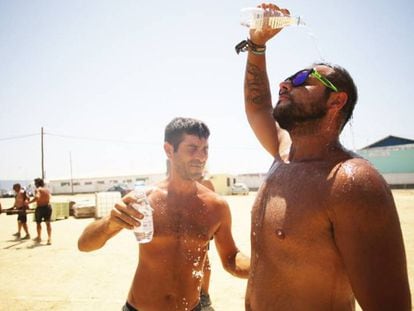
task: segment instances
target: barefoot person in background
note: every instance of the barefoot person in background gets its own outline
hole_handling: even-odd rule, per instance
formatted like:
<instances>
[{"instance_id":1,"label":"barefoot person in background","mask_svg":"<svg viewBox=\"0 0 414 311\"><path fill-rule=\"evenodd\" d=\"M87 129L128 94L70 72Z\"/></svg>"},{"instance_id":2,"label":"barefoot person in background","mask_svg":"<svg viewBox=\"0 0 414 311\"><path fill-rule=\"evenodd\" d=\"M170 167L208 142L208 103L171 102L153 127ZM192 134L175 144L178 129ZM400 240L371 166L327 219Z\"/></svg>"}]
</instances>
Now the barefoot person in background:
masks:
<instances>
[{"instance_id":1,"label":"barefoot person in background","mask_svg":"<svg viewBox=\"0 0 414 311\"><path fill-rule=\"evenodd\" d=\"M13 189L15 192L15 200L14 205L12 209L14 208L18 210L17 224L18 230L14 235L18 239L20 239L21 235L21 229L23 228L26 233L26 235L21 239L30 239L30 236L27 224L27 209L29 209L29 198L26 192L21 186L19 183L17 183L13 185Z\"/></svg>"},{"instance_id":2,"label":"barefoot person in background","mask_svg":"<svg viewBox=\"0 0 414 311\"><path fill-rule=\"evenodd\" d=\"M43 179L37 177L34 181L36 189L34 198L29 203L36 202L37 206L35 212L35 217L37 228L37 237L33 240L38 243L42 242L41 241L41 233L42 229L41 226L41 222L44 220L46 224L47 233L48 237L47 244L50 245L51 243L51 226L50 221L52 212L52 208L50 204L51 195L49 190L45 187Z\"/></svg>"},{"instance_id":3,"label":"barefoot person in background","mask_svg":"<svg viewBox=\"0 0 414 311\"><path fill-rule=\"evenodd\" d=\"M355 299L364 310L411 310L411 303L405 252L399 220L392 194L384 179L370 163L344 148L339 141L339 135L352 114L357 98L357 90L349 73L341 67L327 64L318 64L302 69L279 84L277 105L273 108L265 61L266 43L281 30L267 28L260 31L250 30L250 40L240 43L248 50L244 89L245 109L250 126L265 149L274 157L274 161L258 194L252 210L252 235L251 269L246 296L246 310L260 311L265 310L355 310ZM280 10L276 5L263 4L262 8L271 12ZM286 10L281 10L285 15L290 13Z\"/></svg>"},{"instance_id":4,"label":"barefoot person in background","mask_svg":"<svg viewBox=\"0 0 414 311\"><path fill-rule=\"evenodd\" d=\"M250 260L240 253L234 242L231 231L231 216L228 204L215 193L197 182L202 175L208 156L208 146L209 130L203 122L189 118L175 118L167 126L165 130L164 149L170 163L170 168L168 178L147 191L147 197L153 209L154 237L149 243L139 245L139 259L137 269L123 311L140 310L187 311L194 310L201 311L200 293L208 244L211 238L214 238L217 250L225 270L238 277L248 278ZM109 215L88 225L78 240L78 246L81 251L92 251L100 248L111 238L124 229L132 229L137 226L142 215L129 204L135 202L133 194L128 194L114 208Z\"/></svg>"}]
</instances>

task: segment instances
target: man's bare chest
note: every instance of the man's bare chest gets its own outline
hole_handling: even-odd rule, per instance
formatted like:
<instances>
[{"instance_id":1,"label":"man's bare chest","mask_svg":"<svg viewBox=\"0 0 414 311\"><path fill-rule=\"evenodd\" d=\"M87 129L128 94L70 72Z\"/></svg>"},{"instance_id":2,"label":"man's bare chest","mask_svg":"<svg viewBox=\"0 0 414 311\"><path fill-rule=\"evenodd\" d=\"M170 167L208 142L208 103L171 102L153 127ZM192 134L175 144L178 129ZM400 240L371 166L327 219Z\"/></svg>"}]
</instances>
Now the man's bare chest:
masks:
<instances>
[{"instance_id":1,"label":"man's bare chest","mask_svg":"<svg viewBox=\"0 0 414 311\"><path fill-rule=\"evenodd\" d=\"M295 237L300 239L310 234L325 234L326 230L329 230L329 217L330 179L331 171L323 166L301 165L296 165L282 164L271 169L264 183L259 191L252 213L252 226L259 231L266 233L266 236L279 238L282 239Z\"/></svg>"},{"instance_id":2,"label":"man's bare chest","mask_svg":"<svg viewBox=\"0 0 414 311\"><path fill-rule=\"evenodd\" d=\"M209 241L213 233L217 222L210 208L209 208L204 204L191 204L191 202L179 202L179 204L168 202L169 203L160 204L154 207L153 219L154 223L154 233L155 237L168 237L178 239L183 239L195 241L197 240L204 241Z\"/></svg>"}]
</instances>

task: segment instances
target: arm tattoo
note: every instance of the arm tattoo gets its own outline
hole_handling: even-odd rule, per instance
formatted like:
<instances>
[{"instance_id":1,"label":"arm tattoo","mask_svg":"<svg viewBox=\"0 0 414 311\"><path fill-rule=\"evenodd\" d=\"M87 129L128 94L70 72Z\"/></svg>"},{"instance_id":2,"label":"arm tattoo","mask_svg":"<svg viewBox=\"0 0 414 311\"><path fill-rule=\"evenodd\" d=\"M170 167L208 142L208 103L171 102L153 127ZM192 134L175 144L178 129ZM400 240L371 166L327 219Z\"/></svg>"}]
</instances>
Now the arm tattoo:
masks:
<instances>
[{"instance_id":1,"label":"arm tattoo","mask_svg":"<svg viewBox=\"0 0 414 311\"><path fill-rule=\"evenodd\" d=\"M267 74L265 68L264 70L260 69L257 65L248 62L246 67L245 88L245 99L246 103L251 103L257 105L261 105L268 104L271 100L271 96Z\"/></svg>"}]
</instances>

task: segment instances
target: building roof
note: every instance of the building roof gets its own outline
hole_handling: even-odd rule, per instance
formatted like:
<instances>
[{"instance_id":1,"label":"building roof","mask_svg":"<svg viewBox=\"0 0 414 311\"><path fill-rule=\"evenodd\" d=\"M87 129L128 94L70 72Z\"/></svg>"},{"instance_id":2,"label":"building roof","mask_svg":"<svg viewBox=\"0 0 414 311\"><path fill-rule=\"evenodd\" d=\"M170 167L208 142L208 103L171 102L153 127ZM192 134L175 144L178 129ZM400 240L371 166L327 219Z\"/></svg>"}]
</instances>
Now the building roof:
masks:
<instances>
[{"instance_id":1,"label":"building roof","mask_svg":"<svg viewBox=\"0 0 414 311\"><path fill-rule=\"evenodd\" d=\"M382 139L367 146L362 148L363 149L367 149L377 147L383 147L400 145L413 144L414 144L414 140L390 135Z\"/></svg>"}]
</instances>

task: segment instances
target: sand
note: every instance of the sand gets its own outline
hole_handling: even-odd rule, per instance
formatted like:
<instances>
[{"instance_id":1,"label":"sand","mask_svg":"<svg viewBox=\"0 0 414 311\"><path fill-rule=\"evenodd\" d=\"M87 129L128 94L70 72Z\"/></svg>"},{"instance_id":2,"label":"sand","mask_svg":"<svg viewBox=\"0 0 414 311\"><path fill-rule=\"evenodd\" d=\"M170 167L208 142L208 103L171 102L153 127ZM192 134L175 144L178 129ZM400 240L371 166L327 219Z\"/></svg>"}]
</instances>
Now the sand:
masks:
<instances>
[{"instance_id":1,"label":"sand","mask_svg":"<svg viewBox=\"0 0 414 311\"><path fill-rule=\"evenodd\" d=\"M132 277L136 267L138 251L133 233L125 230L108 242L106 246L96 252L82 253L77 250L77 240L85 226L93 220L92 218L80 219L70 218L52 222L53 238L52 245L46 245L46 231L43 223L43 242L37 246L32 240L16 241L12 235L16 230L16 216L0 214L0 310L119 310L125 301ZM222 267L213 242L210 252L212 271L210 294L216 311L237 311L244 310L244 296L247 280L238 279L226 273ZM403 231L409 267L410 285L414 284L414 190L399 190L394 192ZM233 220L233 232L236 242L241 250L248 255L250 254L249 234L250 230L250 210L256 193L252 193L248 196L230 196L226 197L231 207ZM31 235L35 236L36 230L30 214L29 228ZM3 208L11 207L11 199L0 199ZM54 197L58 200L63 198Z\"/></svg>"}]
</instances>

